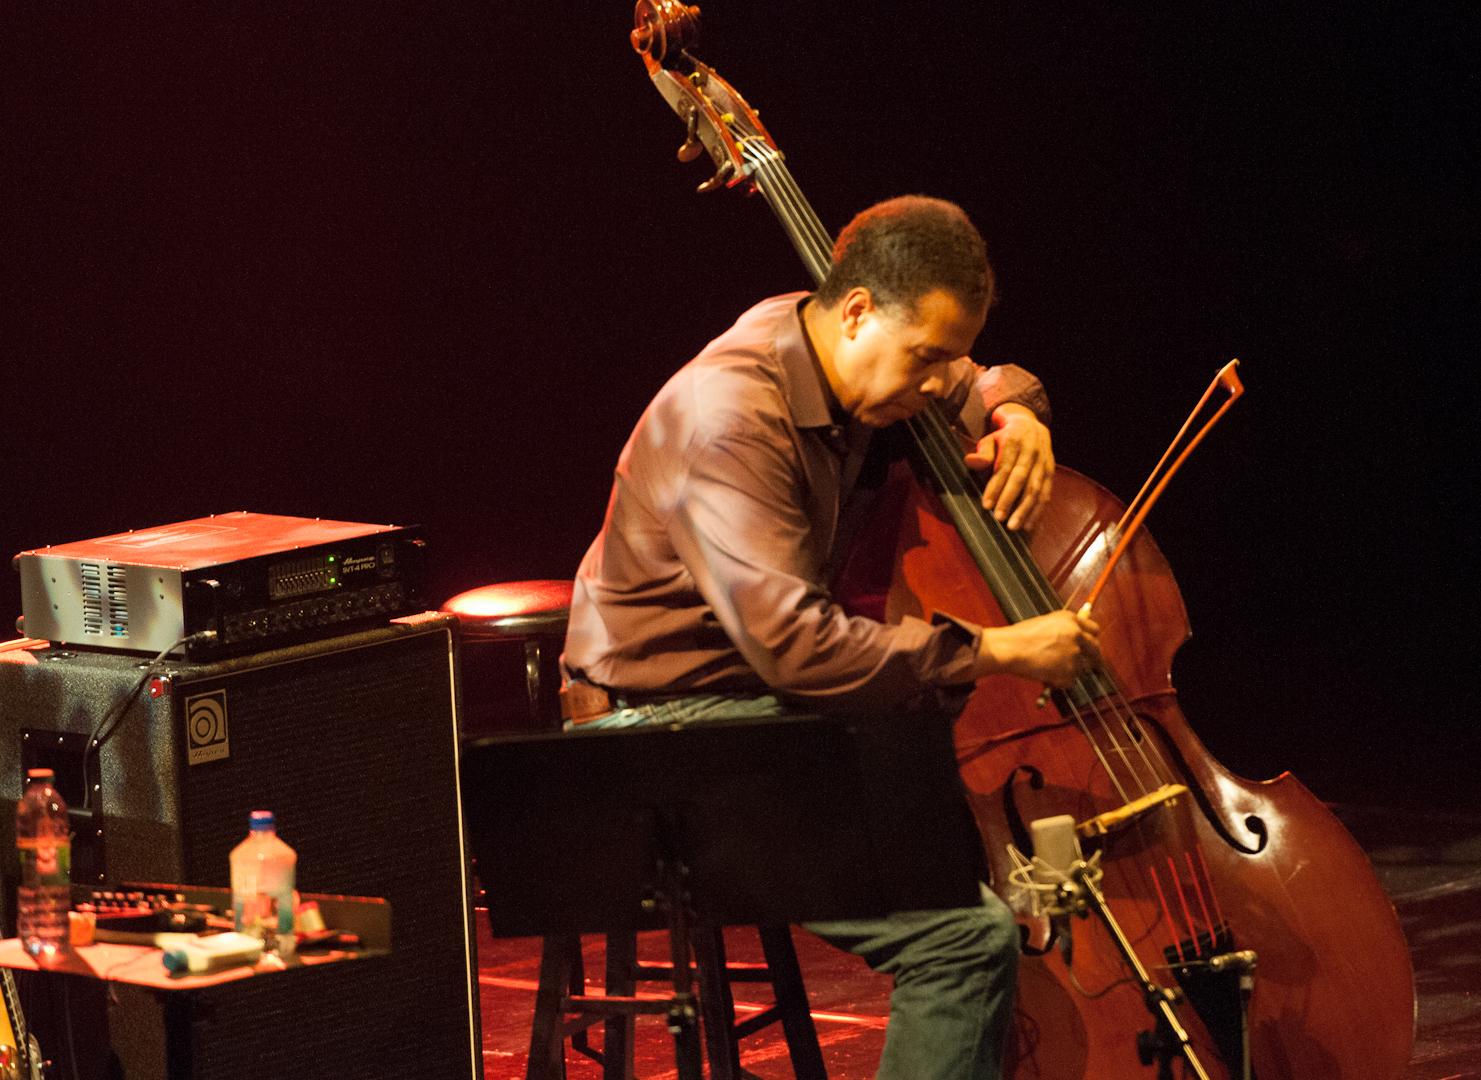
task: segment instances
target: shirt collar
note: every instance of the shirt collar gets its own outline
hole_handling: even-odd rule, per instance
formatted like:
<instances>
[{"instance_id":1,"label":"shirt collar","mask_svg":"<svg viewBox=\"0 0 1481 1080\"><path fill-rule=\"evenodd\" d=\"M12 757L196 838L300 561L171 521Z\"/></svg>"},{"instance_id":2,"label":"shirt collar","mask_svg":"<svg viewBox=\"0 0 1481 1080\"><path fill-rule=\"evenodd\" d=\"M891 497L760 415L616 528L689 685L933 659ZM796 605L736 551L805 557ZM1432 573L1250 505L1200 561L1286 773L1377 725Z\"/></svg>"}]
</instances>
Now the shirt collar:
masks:
<instances>
[{"instance_id":1,"label":"shirt collar","mask_svg":"<svg viewBox=\"0 0 1481 1080\"><path fill-rule=\"evenodd\" d=\"M810 345L802 323L801 308L812 295L808 294L798 298L788 317L781 321L776 338L777 354L789 386L788 402L796 428L840 427L847 424L847 416L835 417L830 408L836 401Z\"/></svg>"}]
</instances>

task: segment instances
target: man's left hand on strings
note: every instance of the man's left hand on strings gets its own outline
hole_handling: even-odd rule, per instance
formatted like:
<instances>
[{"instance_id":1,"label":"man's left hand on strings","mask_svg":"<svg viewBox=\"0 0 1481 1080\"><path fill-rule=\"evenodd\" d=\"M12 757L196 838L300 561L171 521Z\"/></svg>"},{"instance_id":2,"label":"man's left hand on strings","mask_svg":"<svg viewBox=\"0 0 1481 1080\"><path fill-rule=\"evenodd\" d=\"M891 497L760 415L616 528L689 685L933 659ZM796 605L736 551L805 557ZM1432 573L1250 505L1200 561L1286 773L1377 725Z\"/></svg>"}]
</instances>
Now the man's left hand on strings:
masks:
<instances>
[{"instance_id":1,"label":"man's left hand on strings","mask_svg":"<svg viewBox=\"0 0 1481 1080\"><path fill-rule=\"evenodd\" d=\"M995 429L980 440L975 451L966 455L966 464L973 469L993 469L984 491L982 505L1010 529L1032 531L1051 495L1054 465L1049 429L1025 406L1010 402L999 406L991 415Z\"/></svg>"}]
</instances>

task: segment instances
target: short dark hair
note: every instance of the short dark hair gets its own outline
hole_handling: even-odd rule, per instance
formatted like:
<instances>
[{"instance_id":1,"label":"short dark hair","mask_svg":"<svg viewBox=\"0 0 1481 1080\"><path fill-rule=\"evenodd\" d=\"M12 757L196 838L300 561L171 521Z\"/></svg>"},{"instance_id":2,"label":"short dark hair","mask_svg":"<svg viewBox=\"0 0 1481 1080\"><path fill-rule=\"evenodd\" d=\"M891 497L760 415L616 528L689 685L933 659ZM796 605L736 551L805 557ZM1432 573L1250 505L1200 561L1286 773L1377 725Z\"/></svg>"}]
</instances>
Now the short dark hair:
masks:
<instances>
[{"instance_id":1,"label":"short dark hair","mask_svg":"<svg viewBox=\"0 0 1481 1080\"><path fill-rule=\"evenodd\" d=\"M904 307L913 314L921 297L940 288L949 291L967 308L990 307L995 298L995 280L981 236L963 210L953 203L923 196L903 196L880 203L861 212L842 230L834 246L832 268L816 295L822 306L831 307L859 285L868 289L875 303L886 308Z\"/></svg>"}]
</instances>

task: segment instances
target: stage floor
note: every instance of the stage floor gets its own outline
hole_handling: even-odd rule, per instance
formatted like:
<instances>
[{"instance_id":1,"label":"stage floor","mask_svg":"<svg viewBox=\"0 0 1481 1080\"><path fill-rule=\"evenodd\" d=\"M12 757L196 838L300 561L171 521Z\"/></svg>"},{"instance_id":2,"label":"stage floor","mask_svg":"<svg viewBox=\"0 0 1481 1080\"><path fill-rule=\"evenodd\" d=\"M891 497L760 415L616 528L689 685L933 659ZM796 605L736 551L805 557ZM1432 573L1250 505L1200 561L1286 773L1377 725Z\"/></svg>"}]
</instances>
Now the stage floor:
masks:
<instances>
[{"instance_id":1,"label":"stage floor","mask_svg":"<svg viewBox=\"0 0 1481 1080\"><path fill-rule=\"evenodd\" d=\"M1350 806L1333 807L1367 851L1386 890L1395 902L1414 960L1418 1000L1418 1033L1406 1080L1481 1080L1481 818L1391 811ZM883 1043L891 978L873 974L860 959L834 949L797 927L792 930L830 1080L870 1080ZM492 940L480 913L479 961L485 1068L488 1080L513 1080L524 1075L539 962L539 939ZM671 1040L659 1017L637 1020L636 1073L642 1080L676 1080ZM785 1040L775 1025L742 1042L742 1067L762 1080L783 1080L792 1076ZM726 931L727 950L732 961L761 961L755 930L740 928ZM734 988L739 1019L770 1002L769 987L738 983ZM581 1054L567 1050L570 1080L599 1080L600 1068ZM602 938L590 935L583 941L588 973L599 982L602 969ZM667 942L664 934L641 935L640 954L644 959L667 960ZM1137 1070L1152 1078L1155 1069Z\"/></svg>"}]
</instances>

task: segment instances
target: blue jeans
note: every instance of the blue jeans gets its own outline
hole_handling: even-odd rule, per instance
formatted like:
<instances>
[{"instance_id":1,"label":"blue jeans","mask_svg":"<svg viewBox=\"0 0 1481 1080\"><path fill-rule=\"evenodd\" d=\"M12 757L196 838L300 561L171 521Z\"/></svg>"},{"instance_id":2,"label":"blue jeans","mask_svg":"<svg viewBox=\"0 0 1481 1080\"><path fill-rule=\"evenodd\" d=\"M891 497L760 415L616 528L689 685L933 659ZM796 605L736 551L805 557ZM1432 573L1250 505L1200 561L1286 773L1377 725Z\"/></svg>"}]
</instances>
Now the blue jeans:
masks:
<instances>
[{"instance_id":1,"label":"blue jeans","mask_svg":"<svg viewBox=\"0 0 1481 1080\"><path fill-rule=\"evenodd\" d=\"M837 947L863 957L873 970L894 976L889 1025L876 1080L1000 1080L1001 1060L1011 1021L1019 942L1015 920L1005 903L985 889L982 906L938 911L898 912L881 918L807 923L805 928ZM786 714L789 708L772 694L742 699L715 694L630 706L619 699L617 711L579 725L581 730L612 729Z\"/></svg>"}]
</instances>

